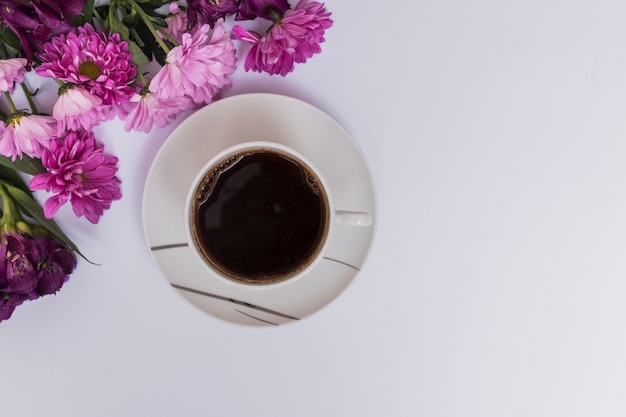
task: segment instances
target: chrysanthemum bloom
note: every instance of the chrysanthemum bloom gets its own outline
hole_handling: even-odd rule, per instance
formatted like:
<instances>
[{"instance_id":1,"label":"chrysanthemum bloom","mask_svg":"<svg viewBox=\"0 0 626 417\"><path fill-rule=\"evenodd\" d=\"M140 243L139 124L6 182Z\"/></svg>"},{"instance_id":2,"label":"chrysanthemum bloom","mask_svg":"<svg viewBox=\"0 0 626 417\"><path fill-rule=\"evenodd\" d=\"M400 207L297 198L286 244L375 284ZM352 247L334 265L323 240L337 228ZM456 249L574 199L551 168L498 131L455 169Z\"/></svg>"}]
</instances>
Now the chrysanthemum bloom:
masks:
<instances>
[{"instance_id":1,"label":"chrysanthemum bloom","mask_svg":"<svg viewBox=\"0 0 626 417\"><path fill-rule=\"evenodd\" d=\"M128 49L128 43L122 40L117 32L108 35L102 30L96 31L90 24L76 28L66 35L61 35L53 38L43 46L44 51L38 56L43 62L34 69L40 75L46 77L52 77L65 82L74 84L85 89L102 100L103 105L116 105L127 100L134 94L135 90L131 85L135 80L136 68L132 63L132 54Z\"/></svg>"},{"instance_id":2,"label":"chrysanthemum bloom","mask_svg":"<svg viewBox=\"0 0 626 417\"><path fill-rule=\"evenodd\" d=\"M149 133L154 125L160 128L167 126L173 118L174 118L181 112L190 108L192 104L190 99L186 97L176 97L170 98L160 97L153 93L146 90L141 94L137 94L131 98L131 102L135 103L135 107L126 120L124 128L127 131L135 130Z\"/></svg>"},{"instance_id":3,"label":"chrysanthemum bloom","mask_svg":"<svg viewBox=\"0 0 626 417\"><path fill-rule=\"evenodd\" d=\"M33 0L29 1L17 0L0 0L0 24L12 30L18 37L20 41L20 47L28 62L32 62L33 51L37 52L41 51L42 44L51 37L68 32L73 24L73 16L80 14L85 4L85 0Z\"/></svg>"},{"instance_id":4,"label":"chrysanthemum bloom","mask_svg":"<svg viewBox=\"0 0 626 417\"><path fill-rule=\"evenodd\" d=\"M180 42L182 38L182 34L188 31L188 22L187 13L181 11L177 3L171 3L169 6L169 15L165 19L166 26L164 29L168 34L179 42ZM165 38L162 34L161 38Z\"/></svg>"},{"instance_id":5,"label":"chrysanthemum bloom","mask_svg":"<svg viewBox=\"0 0 626 417\"><path fill-rule=\"evenodd\" d=\"M121 198L120 181L116 176L118 159L113 156L104 154L102 145L97 144L95 137L91 131L80 130L75 132L70 132L62 139L56 139L51 142L49 148L43 151L41 159L42 164L47 171L34 176L29 185L31 190L45 190L54 194L44 202L44 213L47 218L51 218L65 203L70 202L74 213L78 217L83 216L92 223L97 223L105 210L109 209L112 202Z\"/></svg>"},{"instance_id":6,"label":"chrysanthemum bloom","mask_svg":"<svg viewBox=\"0 0 626 417\"><path fill-rule=\"evenodd\" d=\"M0 92L8 92L12 94L14 92L15 84L23 82L26 71L27 60L23 58L11 58L9 59L0 60Z\"/></svg>"},{"instance_id":7,"label":"chrysanthemum bloom","mask_svg":"<svg viewBox=\"0 0 626 417\"><path fill-rule=\"evenodd\" d=\"M61 134L69 130L78 130L82 129L89 130L102 121L107 119L108 107L102 106L102 100L83 88L75 86L74 84L64 84L59 90L59 96L54 105L52 115L58 122L58 133Z\"/></svg>"},{"instance_id":8,"label":"chrysanthemum bloom","mask_svg":"<svg viewBox=\"0 0 626 417\"><path fill-rule=\"evenodd\" d=\"M219 21L215 25L209 39L208 33L210 29L209 25L202 25L192 34L187 33L183 34L181 44L169 51L165 65L161 68L150 82L149 89L160 97L170 98L186 96L191 97L195 103L210 103L217 92L222 88L231 84L227 77L236 70L236 61L234 45L223 27L223 22Z\"/></svg>"},{"instance_id":9,"label":"chrysanthemum bloom","mask_svg":"<svg viewBox=\"0 0 626 417\"><path fill-rule=\"evenodd\" d=\"M43 149L48 146L50 142L57 134L57 122L52 116L36 115L19 111L9 116L4 129L0 138L0 154L11 158L14 162L18 156L21 160L23 154L33 157L40 157Z\"/></svg>"},{"instance_id":10,"label":"chrysanthemum bloom","mask_svg":"<svg viewBox=\"0 0 626 417\"><path fill-rule=\"evenodd\" d=\"M320 43L325 41L324 36L325 30L332 26L331 14L325 10L324 5L314 1L302 0L294 9L287 11L281 19L271 26L265 35L249 31L240 26L233 27L232 31L234 38L253 44L245 59L244 66L245 71L267 72L272 75L277 74L284 76L293 71L294 63L302 63L315 54L321 52Z\"/></svg>"}]
</instances>

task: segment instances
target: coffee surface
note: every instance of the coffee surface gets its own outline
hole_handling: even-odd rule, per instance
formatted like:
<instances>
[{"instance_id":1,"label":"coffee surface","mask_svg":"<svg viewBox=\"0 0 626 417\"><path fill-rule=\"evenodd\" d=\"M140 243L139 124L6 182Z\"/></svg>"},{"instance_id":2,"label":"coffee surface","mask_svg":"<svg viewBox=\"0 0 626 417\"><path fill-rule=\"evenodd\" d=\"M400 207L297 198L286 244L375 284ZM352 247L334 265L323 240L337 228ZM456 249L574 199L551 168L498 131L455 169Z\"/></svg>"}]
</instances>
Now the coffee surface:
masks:
<instances>
[{"instance_id":1,"label":"coffee surface","mask_svg":"<svg viewBox=\"0 0 626 417\"><path fill-rule=\"evenodd\" d=\"M243 152L229 157L208 171L198 187L193 205L192 220L196 240L201 251L210 264L231 278L251 283L266 283L279 281L293 275L305 267L318 252L326 234L328 210L323 188L311 171L299 161L278 152L263 149Z\"/></svg>"}]
</instances>

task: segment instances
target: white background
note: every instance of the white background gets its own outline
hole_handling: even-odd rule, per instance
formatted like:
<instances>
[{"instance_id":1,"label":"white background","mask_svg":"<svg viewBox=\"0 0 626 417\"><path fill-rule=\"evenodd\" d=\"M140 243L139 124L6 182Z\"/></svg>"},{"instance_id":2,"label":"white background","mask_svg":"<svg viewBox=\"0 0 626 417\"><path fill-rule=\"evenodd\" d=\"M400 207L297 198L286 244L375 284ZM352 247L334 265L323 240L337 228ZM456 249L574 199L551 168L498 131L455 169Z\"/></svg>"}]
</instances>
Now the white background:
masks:
<instances>
[{"instance_id":1,"label":"white background","mask_svg":"<svg viewBox=\"0 0 626 417\"><path fill-rule=\"evenodd\" d=\"M378 199L377 233L368 258L356 280L330 306L295 324L273 328L246 328L222 322L195 309L169 287L152 260L144 241L141 219L142 190L152 158L175 125L149 134L127 134L116 121L98 128L99 137L119 159L124 198L115 204L96 227L74 217L66 206L57 220L96 266L82 262L60 293L19 307L10 321L0 324L0 415L9 417L212 416L399 416L462 417L625 416L626 406L626 4L622 1L506 0L389 2L328 0L335 23L320 54L285 78L238 72L227 95L255 92L285 93L320 107L345 127L359 145L374 174Z\"/></svg>"}]
</instances>

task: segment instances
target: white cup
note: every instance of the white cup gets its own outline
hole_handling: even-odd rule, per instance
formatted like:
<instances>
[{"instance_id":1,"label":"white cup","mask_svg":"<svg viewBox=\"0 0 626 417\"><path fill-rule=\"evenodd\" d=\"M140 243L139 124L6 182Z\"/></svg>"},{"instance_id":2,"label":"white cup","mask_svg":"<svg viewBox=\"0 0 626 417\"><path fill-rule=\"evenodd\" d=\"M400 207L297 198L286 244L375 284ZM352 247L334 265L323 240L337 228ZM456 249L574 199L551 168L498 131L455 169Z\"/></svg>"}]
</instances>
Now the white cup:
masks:
<instances>
[{"instance_id":1,"label":"white cup","mask_svg":"<svg viewBox=\"0 0 626 417\"><path fill-rule=\"evenodd\" d=\"M187 240L192 243L190 247L197 259L207 267L207 272L218 279L222 279L244 285L271 285L287 280L296 280L306 275L322 259L328 236L332 235L335 223L357 227L366 227L372 224L372 213L356 212L334 209L333 196L327 189L325 180L320 172L301 154L287 146L270 142L245 142L226 149L212 157L197 174L187 194L185 213ZM321 205L319 227L314 243L308 244L310 250L299 256L301 262L289 261L290 265L287 272L283 266L280 273L271 274L261 271L253 276L247 276L230 271L222 266L202 243L201 234L196 213L198 205L204 201L213 189L218 188L222 173L234 168L242 156L252 154L270 154L286 160L300 168L303 183L308 180L314 184L318 198L316 204ZM257 189L248 191L255 199L262 198ZM251 242L262 251L266 241ZM219 223L219 219L209 219L212 224ZM298 217L302 217L302 212L289 214ZM267 239L274 241L280 237L275 235L275 239ZM300 185L306 190L307 184ZM243 253L240 257L245 258L247 254ZM278 249L287 250L283 246ZM248 216L255 216L254 212ZM284 244L291 245L291 241ZM291 239L299 236L290 236Z\"/></svg>"}]
</instances>

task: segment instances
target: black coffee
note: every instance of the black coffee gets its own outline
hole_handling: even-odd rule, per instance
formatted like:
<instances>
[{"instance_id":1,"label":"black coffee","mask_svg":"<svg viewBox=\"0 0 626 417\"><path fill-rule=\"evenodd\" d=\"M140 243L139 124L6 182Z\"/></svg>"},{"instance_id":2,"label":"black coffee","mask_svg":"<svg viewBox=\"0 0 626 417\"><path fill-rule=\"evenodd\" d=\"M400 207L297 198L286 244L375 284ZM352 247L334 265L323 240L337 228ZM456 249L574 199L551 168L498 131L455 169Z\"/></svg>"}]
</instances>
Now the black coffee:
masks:
<instances>
[{"instance_id":1,"label":"black coffee","mask_svg":"<svg viewBox=\"0 0 626 417\"><path fill-rule=\"evenodd\" d=\"M266 149L254 149L230 156L208 171L196 190L195 201L192 205L192 228L197 245L207 261L228 277L250 283L268 283L280 281L294 275L308 265L318 252L325 238L328 220L327 202L322 186L309 168L299 161L282 153Z\"/></svg>"}]
</instances>

